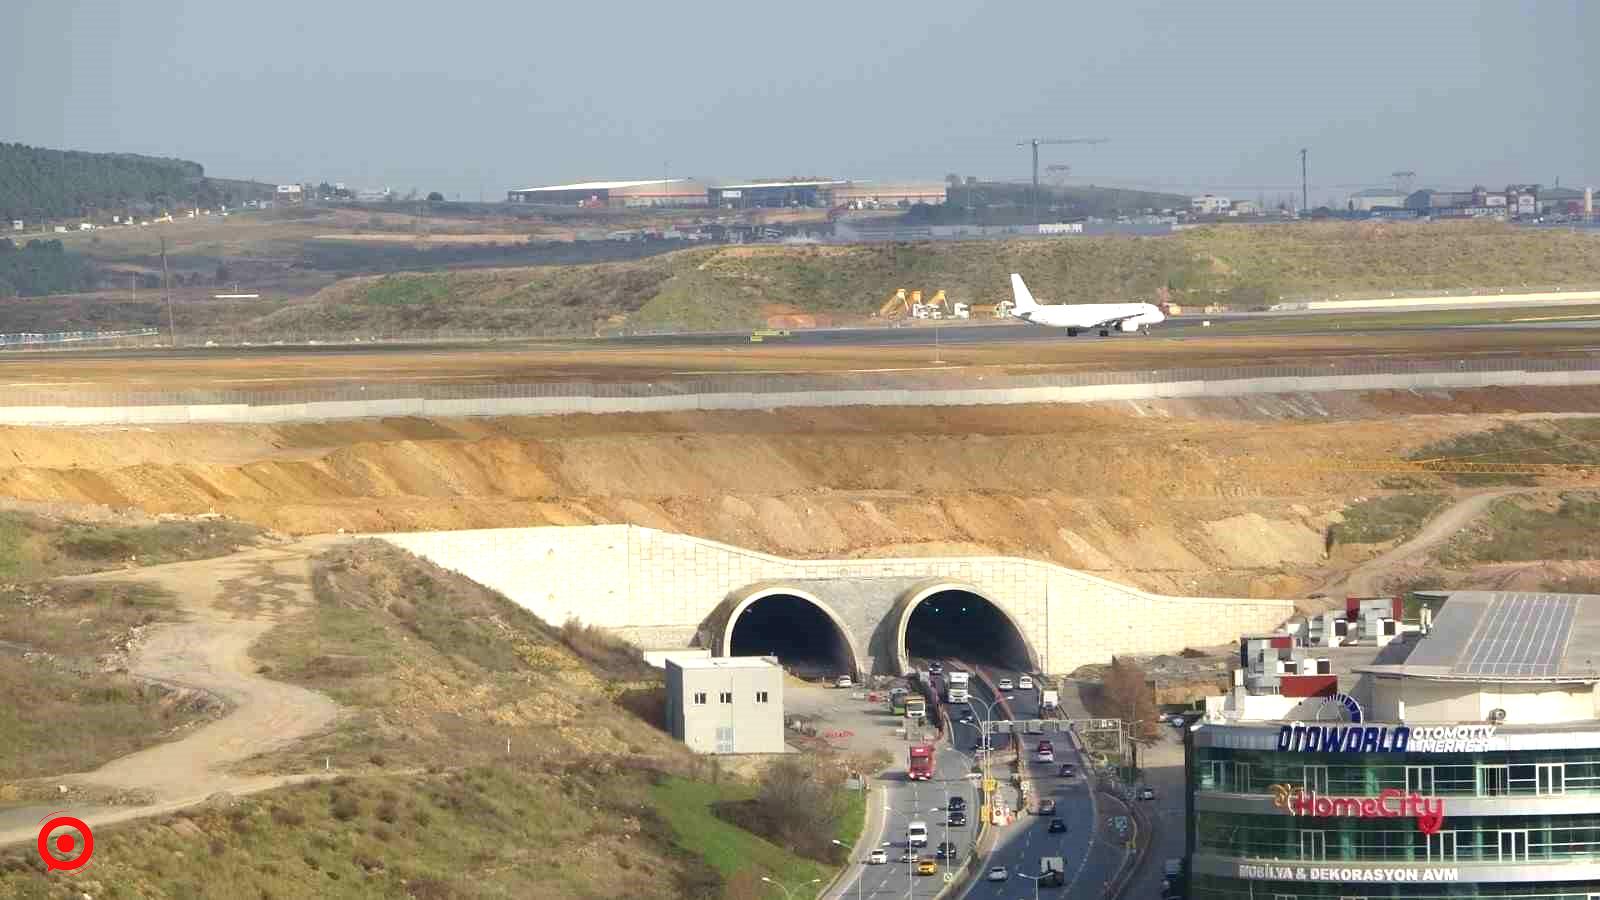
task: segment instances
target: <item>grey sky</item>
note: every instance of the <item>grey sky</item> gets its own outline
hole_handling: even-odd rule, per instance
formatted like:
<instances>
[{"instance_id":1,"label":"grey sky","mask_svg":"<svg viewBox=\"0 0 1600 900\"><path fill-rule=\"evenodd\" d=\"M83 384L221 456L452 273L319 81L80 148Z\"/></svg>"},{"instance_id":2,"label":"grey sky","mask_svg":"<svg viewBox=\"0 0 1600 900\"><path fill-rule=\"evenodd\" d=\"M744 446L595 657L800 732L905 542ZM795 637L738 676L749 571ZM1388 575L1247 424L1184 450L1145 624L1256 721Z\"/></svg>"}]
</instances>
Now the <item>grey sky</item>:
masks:
<instances>
[{"instance_id":1,"label":"grey sky","mask_svg":"<svg viewBox=\"0 0 1600 900\"><path fill-rule=\"evenodd\" d=\"M1600 34L1600 3L1577 0L1534 2L1280 2L951 3L947 2L674 3L364 2L141 0L137 3L13 0L0 39L0 72L16 83L0 104L0 139L52 147L178 156L202 162L210 175L327 181L498 197L508 188L569 180L691 174L742 177L812 174L872 177L1028 174L1027 152L1012 145L1025 136L1106 136L1104 146L1049 148L1041 161L1071 164L1076 175L1187 186L1298 184L1298 147L1310 147L1313 185L1377 183L1398 168L1440 185L1600 181L1600 103L1587 88L1600 67L1581 41Z\"/></svg>"}]
</instances>

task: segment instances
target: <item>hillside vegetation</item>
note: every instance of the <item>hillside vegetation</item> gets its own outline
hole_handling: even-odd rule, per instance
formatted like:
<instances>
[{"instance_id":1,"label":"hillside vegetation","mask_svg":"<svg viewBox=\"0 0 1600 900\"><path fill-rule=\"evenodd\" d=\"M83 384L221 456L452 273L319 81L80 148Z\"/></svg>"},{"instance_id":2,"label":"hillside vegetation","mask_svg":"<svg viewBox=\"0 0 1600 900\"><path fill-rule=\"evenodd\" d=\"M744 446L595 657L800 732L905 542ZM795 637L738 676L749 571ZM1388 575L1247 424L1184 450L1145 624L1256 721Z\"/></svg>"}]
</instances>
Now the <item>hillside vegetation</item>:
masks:
<instances>
[{"instance_id":1,"label":"hillside vegetation","mask_svg":"<svg viewBox=\"0 0 1600 900\"><path fill-rule=\"evenodd\" d=\"M174 203L195 202L205 205L226 201L229 196L262 194L266 186L246 182L206 179L202 165L186 160L127 154L54 150L15 143L0 143L0 219L36 219L86 215L98 210L121 210L140 203L170 208Z\"/></svg>"},{"instance_id":2,"label":"hillside vegetation","mask_svg":"<svg viewBox=\"0 0 1600 900\"><path fill-rule=\"evenodd\" d=\"M1492 225L1307 223L1290 226L1213 226L1157 238L1091 237L1051 240L835 246L730 247L685 251L645 260L574 267L529 267L359 278L336 283L305 303L282 309L258 324L330 332L402 332L451 327L533 332L594 329L625 322L635 327L736 328L760 325L773 313L805 312L842 320L865 319L897 288L946 291L950 298L982 303L1006 298L1008 272L1024 272L1042 299L1069 302L1151 299L1165 285L1179 302L1223 302L1249 308L1287 296L1326 296L1348 293L1591 284L1600 280L1600 241L1576 234Z\"/></svg>"}]
</instances>

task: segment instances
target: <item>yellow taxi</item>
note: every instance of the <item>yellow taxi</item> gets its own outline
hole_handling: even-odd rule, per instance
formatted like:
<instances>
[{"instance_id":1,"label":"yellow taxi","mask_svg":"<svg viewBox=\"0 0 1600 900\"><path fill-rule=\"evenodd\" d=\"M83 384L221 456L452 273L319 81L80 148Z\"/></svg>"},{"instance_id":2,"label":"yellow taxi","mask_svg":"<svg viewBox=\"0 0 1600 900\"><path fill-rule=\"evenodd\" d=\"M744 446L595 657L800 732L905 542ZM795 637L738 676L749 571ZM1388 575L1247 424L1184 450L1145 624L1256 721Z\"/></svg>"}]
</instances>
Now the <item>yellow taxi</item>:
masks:
<instances>
[{"instance_id":1,"label":"yellow taxi","mask_svg":"<svg viewBox=\"0 0 1600 900\"><path fill-rule=\"evenodd\" d=\"M933 859L923 858L916 863L916 873L919 875L933 875L937 874L938 868L937 862Z\"/></svg>"}]
</instances>

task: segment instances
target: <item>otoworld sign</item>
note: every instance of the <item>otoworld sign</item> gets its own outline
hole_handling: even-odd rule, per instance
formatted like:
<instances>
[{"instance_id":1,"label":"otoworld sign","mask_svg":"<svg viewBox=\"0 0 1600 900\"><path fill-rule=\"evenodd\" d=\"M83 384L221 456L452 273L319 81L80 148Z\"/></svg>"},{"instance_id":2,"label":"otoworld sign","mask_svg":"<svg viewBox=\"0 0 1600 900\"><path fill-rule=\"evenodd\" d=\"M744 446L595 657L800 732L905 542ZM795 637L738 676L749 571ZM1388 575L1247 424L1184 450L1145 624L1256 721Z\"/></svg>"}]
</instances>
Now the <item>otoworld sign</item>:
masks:
<instances>
[{"instance_id":1,"label":"otoworld sign","mask_svg":"<svg viewBox=\"0 0 1600 900\"><path fill-rule=\"evenodd\" d=\"M1419 831L1429 835L1439 832L1444 818L1444 799L1405 793L1397 789L1384 789L1375 797L1330 797L1309 792L1298 786L1276 784L1272 786L1273 805L1295 816L1371 818L1389 818L1414 817Z\"/></svg>"},{"instance_id":2,"label":"otoworld sign","mask_svg":"<svg viewBox=\"0 0 1600 900\"><path fill-rule=\"evenodd\" d=\"M1471 725L1424 727L1325 724L1281 725L1277 736L1276 749L1280 752L1332 753L1427 752L1483 752L1496 731L1494 725Z\"/></svg>"}]
</instances>

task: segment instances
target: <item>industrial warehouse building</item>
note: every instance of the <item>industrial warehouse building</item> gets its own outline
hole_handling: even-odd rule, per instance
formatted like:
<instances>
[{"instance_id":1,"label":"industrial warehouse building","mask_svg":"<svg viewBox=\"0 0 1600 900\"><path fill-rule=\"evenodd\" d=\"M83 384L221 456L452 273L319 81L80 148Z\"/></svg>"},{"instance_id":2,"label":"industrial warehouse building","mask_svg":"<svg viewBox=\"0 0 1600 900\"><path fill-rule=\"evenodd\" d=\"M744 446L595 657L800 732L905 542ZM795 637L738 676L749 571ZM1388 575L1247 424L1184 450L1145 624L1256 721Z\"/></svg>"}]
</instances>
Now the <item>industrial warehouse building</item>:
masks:
<instances>
[{"instance_id":1,"label":"industrial warehouse building","mask_svg":"<svg viewBox=\"0 0 1600 900\"><path fill-rule=\"evenodd\" d=\"M1600 595L1457 591L1423 599L1443 602L1417 610L1415 623L1399 621L1405 608L1399 599L1349 600L1346 610L1298 623L1277 634L1244 638L1232 693L1208 700L1205 718L1186 734L1189 799L1187 896L1194 899L1497 898L1587 900L1600 896L1600 712L1597 707ZM1333 672L1351 661L1350 677Z\"/></svg>"},{"instance_id":2,"label":"industrial warehouse building","mask_svg":"<svg viewBox=\"0 0 1600 900\"><path fill-rule=\"evenodd\" d=\"M702 207L707 205L707 185L692 179L656 179L650 180L588 182L511 190L507 195L508 202L572 206L577 205L608 208L649 207Z\"/></svg>"},{"instance_id":3,"label":"industrial warehouse building","mask_svg":"<svg viewBox=\"0 0 1600 900\"><path fill-rule=\"evenodd\" d=\"M784 753L783 670L774 659L763 657L719 657L689 658L674 656L666 658L667 719L672 735L694 752L722 754L741 753Z\"/></svg>"},{"instance_id":4,"label":"industrial warehouse building","mask_svg":"<svg viewBox=\"0 0 1600 900\"><path fill-rule=\"evenodd\" d=\"M508 190L507 202L603 208L670 207L689 208L711 206L729 209L852 206L860 208L907 206L918 203L937 204L945 203L945 186L939 182L908 182L880 183L839 180L789 180L709 185L696 179L660 179L625 181L597 181Z\"/></svg>"}]
</instances>

